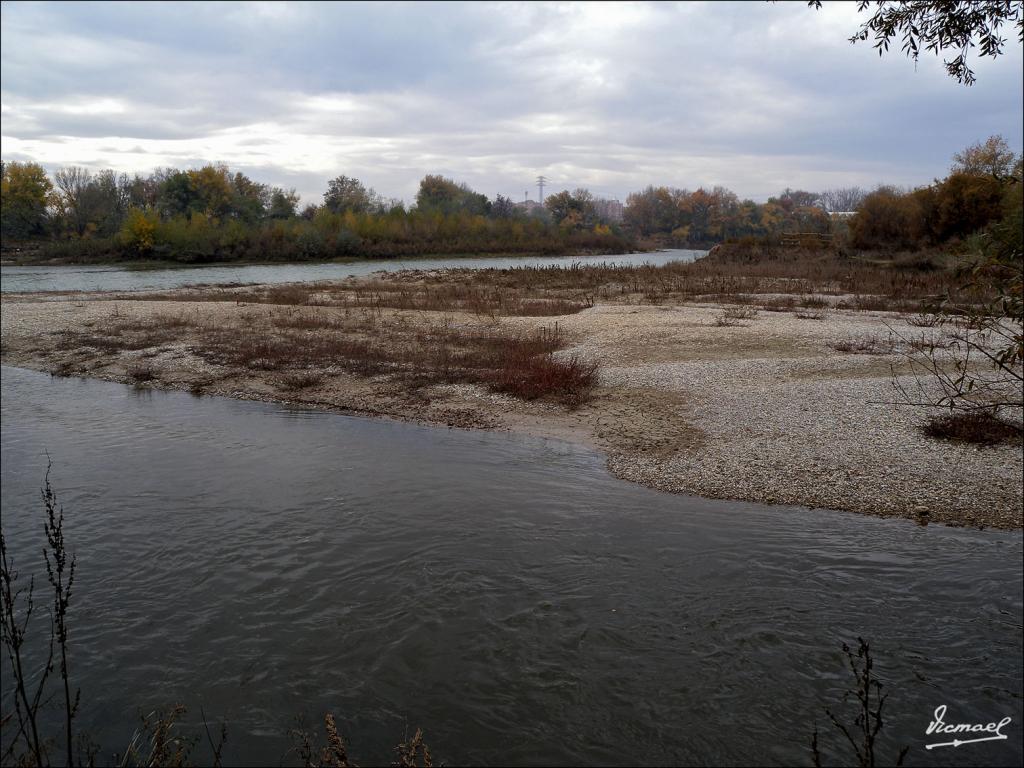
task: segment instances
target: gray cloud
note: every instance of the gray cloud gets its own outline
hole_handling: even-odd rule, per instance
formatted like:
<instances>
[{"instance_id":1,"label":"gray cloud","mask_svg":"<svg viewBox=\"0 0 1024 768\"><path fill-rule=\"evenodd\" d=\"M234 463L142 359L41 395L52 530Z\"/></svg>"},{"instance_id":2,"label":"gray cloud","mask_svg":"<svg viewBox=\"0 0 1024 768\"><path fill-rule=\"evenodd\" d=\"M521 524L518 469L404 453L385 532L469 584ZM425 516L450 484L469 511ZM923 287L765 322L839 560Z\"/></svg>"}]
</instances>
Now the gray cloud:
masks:
<instances>
[{"instance_id":1,"label":"gray cloud","mask_svg":"<svg viewBox=\"0 0 1024 768\"><path fill-rule=\"evenodd\" d=\"M82 3L2 5L3 157L36 159L49 168L70 164L144 171L159 166L224 161L267 182L297 187L306 200L316 200L334 174L356 175L385 194L411 199L423 174L436 171L466 181L481 191L520 198L538 172L550 177L555 188L579 186L620 197L651 182L686 187L721 184L759 200L788 185L813 188L884 181L913 186L944 173L955 150L997 132L1022 150L1022 48L1011 41L1002 60L977 62L978 84L968 89L948 79L939 60L927 55L916 68L896 51L881 60L870 47L846 42L859 23L852 4L828 4L818 13L799 3L570 4Z\"/></svg>"}]
</instances>

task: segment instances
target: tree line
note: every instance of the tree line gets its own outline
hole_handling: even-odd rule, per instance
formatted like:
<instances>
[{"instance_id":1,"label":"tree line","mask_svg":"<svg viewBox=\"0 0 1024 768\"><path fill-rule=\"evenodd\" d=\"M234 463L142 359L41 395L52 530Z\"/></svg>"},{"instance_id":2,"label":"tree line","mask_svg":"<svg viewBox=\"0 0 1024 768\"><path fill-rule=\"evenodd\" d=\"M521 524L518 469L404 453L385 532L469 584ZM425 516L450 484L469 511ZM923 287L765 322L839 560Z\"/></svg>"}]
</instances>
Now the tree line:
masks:
<instances>
[{"instance_id":1,"label":"tree line","mask_svg":"<svg viewBox=\"0 0 1024 768\"><path fill-rule=\"evenodd\" d=\"M4 246L34 242L46 256L72 260L165 259L189 262L244 260L304 260L476 253L527 253L620 252L651 244L699 248L742 238L771 238L790 233L832 234L841 243L867 250L917 249L964 241L1020 213L1021 160L998 135L958 153L946 178L912 190L881 185L870 193L855 186L814 192L790 188L760 204L720 186L690 190L654 185L629 195L620 221L608 218L608 209L586 188L549 194L542 207L526 208L499 194L493 199L440 174L422 178L413 206L384 197L355 178L343 174L329 181L321 203L300 207L296 190L265 185L219 164L189 170L160 169L147 176L88 171L77 167L60 169L51 178L36 162L3 163L0 221Z\"/></svg>"},{"instance_id":2,"label":"tree line","mask_svg":"<svg viewBox=\"0 0 1024 768\"><path fill-rule=\"evenodd\" d=\"M971 240L993 236L993 232L1015 237L1019 252L1022 211L1022 156L1015 156L1001 137L995 136L982 143L975 144L954 156L954 162L947 176L928 185L911 190L882 186L866 197L850 224L850 242L854 247L866 249L902 249L913 250L955 243L970 244Z\"/></svg>"},{"instance_id":3,"label":"tree line","mask_svg":"<svg viewBox=\"0 0 1024 768\"><path fill-rule=\"evenodd\" d=\"M3 163L0 226L4 248L29 244L48 257L82 261L114 259L163 259L187 262L246 260L319 260L350 257L384 257L471 253L612 253L630 250L633 242L620 227L562 225L544 212L532 215L499 194L494 200L441 175L427 175L421 181L414 206L407 208L402 201L385 198L353 177L342 175L329 181L321 203L300 207L296 191L263 184L217 163L190 170L160 169L148 176L119 174L109 170L96 173L77 167L60 169L51 177L35 162Z\"/></svg>"},{"instance_id":4,"label":"tree line","mask_svg":"<svg viewBox=\"0 0 1024 768\"><path fill-rule=\"evenodd\" d=\"M624 215L628 230L644 237L653 237L678 246L705 247L718 242L748 238L767 238L790 233L832 234L842 244L864 250L914 250L964 243L996 224L1021 216L1021 156L1015 155L1003 138L995 135L956 154L947 177L911 190L882 184L870 193L858 187L833 189L818 193L789 189L761 204L741 199L725 187L700 188L693 192L669 187L649 187L628 197Z\"/></svg>"}]
</instances>

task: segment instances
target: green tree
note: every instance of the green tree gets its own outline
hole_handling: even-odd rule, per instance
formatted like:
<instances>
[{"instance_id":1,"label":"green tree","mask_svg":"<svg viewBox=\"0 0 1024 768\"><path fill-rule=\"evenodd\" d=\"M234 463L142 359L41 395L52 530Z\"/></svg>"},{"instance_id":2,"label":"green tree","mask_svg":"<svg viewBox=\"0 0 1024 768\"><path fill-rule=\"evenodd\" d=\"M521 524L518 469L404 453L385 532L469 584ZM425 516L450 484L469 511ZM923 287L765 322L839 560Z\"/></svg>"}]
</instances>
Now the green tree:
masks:
<instances>
[{"instance_id":1,"label":"green tree","mask_svg":"<svg viewBox=\"0 0 1024 768\"><path fill-rule=\"evenodd\" d=\"M505 219L513 218L516 212L515 205L511 199L499 194L496 197L491 207L491 214L494 218Z\"/></svg>"},{"instance_id":2,"label":"green tree","mask_svg":"<svg viewBox=\"0 0 1024 768\"><path fill-rule=\"evenodd\" d=\"M52 185L41 165L30 162L11 162L0 164L0 232L3 240L20 240L45 235L48 224L48 214L47 207L52 189Z\"/></svg>"},{"instance_id":3,"label":"green tree","mask_svg":"<svg viewBox=\"0 0 1024 768\"><path fill-rule=\"evenodd\" d=\"M286 191L281 188L276 187L271 191L268 216L273 219L285 219L294 218L296 215L299 197L294 189Z\"/></svg>"},{"instance_id":4,"label":"green tree","mask_svg":"<svg viewBox=\"0 0 1024 768\"><path fill-rule=\"evenodd\" d=\"M597 220L596 210L592 193L583 188L577 188L574 192L564 191L550 195L545 199L544 204L555 223L565 227L580 229L588 229L593 227Z\"/></svg>"},{"instance_id":5,"label":"green tree","mask_svg":"<svg viewBox=\"0 0 1024 768\"><path fill-rule=\"evenodd\" d=\"M324 207L334 213L342 213L350 211L354 213L365 213L371 210L374 196L372 190L368 191L364 185L356 178L341 175L328 182L328 190L324 194Z\"/></svg>"},{"instance_id":6,"label":"green tree","mask_svg":"<svg viewBox=\"0 0 1024 768\"><path fill-rule=\"evenodd\" d=\"M439 175L427 175L421 180L416 199L416 206L419 210L445 214L466 213L470 215L489 215L491 211L491 203L484 194L475 192L467 185Z\"/></svg>"},{"instance_id":7,"label":"green tree","mask_svg":"<svg viewBox=\"0 0 1024 768\"><path fill-rule=\"evenodd\" d=\"M109 237L118 231L127 213L129 205L129 181L125 175L117 176L113 170L104 170L92 177L84 190L84 201L88 229L100 236Z\"/></svg>"},{"instance_id":8,"label":"green tree","mask_svg":"<svg viewBox=\"0 0 1024 768\"><path fill-rule=\"evenodd\" d=\"M254 181L241 172L236 172L231 181L232 194L231 209L231 215L248 223L254 223L264 218L271 203L271 189L266 185Z\"/></svg>"},{"instance_id":9,"label":"green tree","mask_svg":"<svg viewBox=\"0 0 1024 768\"><path fill-rule=\"evenodd\" d=\"M192 213L201 210L201 200L188 173L173 169L161 176L157 193L157 205L162 217L171 218L178 216L191 217Z\"/></svg>"},{"instance_id":10,"label":"green tree","mask_svg":"<svg viewBox=\"0 0 1024 768\"><path fill-rule=\"evenodd\" d=\"M186 171L189 177L198 202L198 210L210 216L220 219L227 217L233 212L236 199L236 191L233 186L230 174L226 166L218 164L204 166L200 169Z\"/></svg>"}]
</instances>

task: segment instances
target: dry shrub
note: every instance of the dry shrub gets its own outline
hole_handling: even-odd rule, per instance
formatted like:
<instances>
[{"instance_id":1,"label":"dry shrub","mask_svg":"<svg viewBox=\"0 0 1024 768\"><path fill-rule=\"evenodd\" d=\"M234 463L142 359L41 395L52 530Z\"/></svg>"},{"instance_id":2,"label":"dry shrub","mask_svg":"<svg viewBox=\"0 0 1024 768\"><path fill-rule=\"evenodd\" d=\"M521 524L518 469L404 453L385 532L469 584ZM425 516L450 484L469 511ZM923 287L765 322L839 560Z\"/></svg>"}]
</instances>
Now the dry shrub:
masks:
<instances>
[{"instance_id":1,"label":"dry shrub","mask_svg":"<svg viewBox=\"0 0 1024 768\"><path fill-rule=\"evenodd\" d=\"M717 315L714 321L714 325L720 327L724 327L740 325L745 321L753 319L757 316L757 310L751 307L737 306L725 308Z\"/></svg>"},{"instance_id":2,"label":"dry shrub","mask_svg":"<svg viewBox=\"0 0 1024 768\"><path fill-rule=\"evenodd\" d=\"M799 305L804 308L812 308L825 309L830 306L829 302L820 296L808 295L800 297Z\"/></svg>"},{"instance_id":3,"label":"dry shrub","mask_svg":"<svg viewBox=\"0 0 1024 768\"><path fill-rule=\"evenodd\" d=\"M142 717L142 725L134 734L118 764L124 766L166 766L170 768L184 768L191 765L190 757L199 738L193 736L186 736L180 733L179 721L187 712L186 707L180 704L165 712L158 710Z\"/></svg>"},{"instance_id":4,"label":"dry shrub","mask_svg":"<svg viewBox=\"0 0 1024 768\"><path fill-rule=\"evenodd\" d=\"M475 271L465 276L457 269L439 276L415 272L334 283L293 284L229 288L217 287L148 293L134 298L149 301L201 301L212 302L233 301L239 304L267 304L284 307L315 306L351 309L362 308L375 310L392 309L416 311L467 312L483 316L555 316L573 314L593 305L594 297L574 291L561 295L542 295L529 288L519 289L514 286L497 286L486 280L477 282L474 278ZM423 282L410 282L414 278Z\"/></svg>"},{"instance_id":5,"label":"dry shrub","mask_svg":"<svg viewBox=\"0 0 1024 768\"><path fill-rule=\"evenodd\" d=\"M933 332L927 335L923 332L918 336L905 339L907 346L914 350L927 354L933 354L937 350L944 349L950 346L950 340L940 333Z\"/></svg>"},{"instance_id":6,"label":"dry shrub","mask_svg":"<svg viewBox=\"0 0 1024 768\"><path fill-rule=\"evenodd\" d=\"M194 320L183 315L162 315L146 320L114 320L102 326L93 325L86 331L75 331L69 330L57 332L62 338L62 346L66 349L89 347L106 353L150 349L173 341L178 338L182 330L197 326Z\"/></svg>"},{"instance_id":7,"label":"dry shrub","mask_svg":"<svg viewBox=\"0 0 1024 768\"><path fill-rule=\"evenodd\" d=\"M422 729L417 729L412 739L400 744L395 748L399 758L396 764L399 768L432 768L432 757L429 747L424 743Z\"/></svg>"},{"instance_id":8,"label":"dry shrub","mask_svg":"<svg viewBox=\"0 0 1024 768\"><path fill-rule=\"evenodd\" d=\"M760 303L761 308L766 311L779 312L788 312L793 310L795 306L795 299L791 296L785 297L776 297L762 300Z\"/></svg>"},{"instance_id":9,"label":"dry shrub","mask_svg":"<svg viewBox=\"0 0 1024 768\"><path fill-rule=\"evenodd\" d=\"M310 371L298 371L283 375L281 378L281 386L289 390L300 390L315 386L321 383L324 377L321 374Z\"/></svg>"},{"instance_id":10,"label":"dry shrub","mask_svg":"<svg viewBox=\"0 0 1024 768\"><path fill-rule=\"evenodd\" d=\"M827 310L823 309L809 308L804 308L793 312L794 316L800 319L804 319L822 321L826 319L827 315Z\"/></svg>"},{"instance_id":11,"label":"dry shrub","mask_svg":"<svg viewBox=\"0 0 1024 768\"><path fill-rule=\"evenodd\" d=\"M300 725L289 732L293 743L292 751L296 754L304 768L348 768L355 765L350 761L345 741L339 732L333 714L327 713L324 719L325 743L320 742L317 735ZM422 729L417 728L413 737L400 743L395 749L398 759L390 764L399 768L433 768L433 759L430 749L424 741Z\"/></svg>"},{"instance_id":12,"label":"dry shrub","mask_svg":"<svg viewBox=\"0 0 1024 768\"><path fill-rule=\"evenodd\" d=\"M828 344L833 349L840 352L854 354L881 355L890 354L895 350L892 338L887 339L877 336L863 336L858 338L842 340Z\"/></svg>"},{"instance_id":13,"label":"dry shrub","mask_svg":"<svg viewBox=\"0 0 1024 768\"><path fill-rule=\"evenodd\" d=\"M994 445L1006 442L1019 442L1024 434L1020 425L1009 423L993 415L987 411L969 411L952 413L931 418L923 428L924 433L930 437L979 445Z\"/></svg>"},{"instance_id":14,"label":"dry shrub","mask_svg":"<svg viewBox=\"0 0 1024 768\"><path fill-rule=\"evenodd\" d=\"M152 366L144 363L131 366L126 369L126 375L133 383L138 384L154 380L158 377L156 371Z\"/></svg>"},{"instance_id":15,"label":"dry shrub","mask_svg":"<svg viewBox=\"0 0 1024 768\"><path fill-rule=\"evenodd\" d=\"M295 312L289 312L271 315L271 322L275 327L302 330L340 329L345 327L345 323L338 318L317 312L307 314Z\"/></svg>"},{"instance_id":16,"label":"dry shrub","mask_svg":"<svg viewBox=\"0 0 1024 768\"><path fill-rule=\"evenodd\" d=\"M458 328L448 322L425 326L408 324L399 319L380 319L367 328L359 318L321 323L313 319L271 317L272 328L256 325L231 328L204 329L191 351L213 363L264 371L297 370L280 378L283 386L294 390L319 383L306 370L340 369L363 376L391 375L417 387L445 383L477 384L527 400L548 397L574 408L587 400L595 383L597 367L574 358L558 360L550 354L563 346L563 339L557 327L532 333L511 333L493 328Z\"/></svg>"},{"instance_id":17,"label":"dry shrub","mask_svg":"<svg viewBox=\"0 0 1024 768\"><path fill-rule=\"evenodd\" d=\"M314 284L283 284L263 288L250 292L241 292L236 300L257 303L265 303L283 305L306 305L310 304L315 292Z\"/></svg>"},{"instance_id":18,"label":"dry shrub","mask_svg":"<svg viewBox=\"0 0 1024 768\"><path fill-rule=\"evenodd\" d=\"M578 407L589 399L597 378L598 364L584 362L574 355L565 360L556 359L549 354L533 355L523 353L512 346L501 364L493 374L489 383L491 388L499 392L507 393L525 400L532 400L544 397L554 397L572 408Z\"/></svg>"},{"instance_id":19,"label":"dry shrub","mask_svg":"<svg viewBox=\"0 0 1024 768\"><path fill-rule=\"evenodd\" d=\"M917 327L936 327L942 324L942 315L932 312L919 312L907 317L906 321L909 325Z\"/></svg>"}]
</instances>

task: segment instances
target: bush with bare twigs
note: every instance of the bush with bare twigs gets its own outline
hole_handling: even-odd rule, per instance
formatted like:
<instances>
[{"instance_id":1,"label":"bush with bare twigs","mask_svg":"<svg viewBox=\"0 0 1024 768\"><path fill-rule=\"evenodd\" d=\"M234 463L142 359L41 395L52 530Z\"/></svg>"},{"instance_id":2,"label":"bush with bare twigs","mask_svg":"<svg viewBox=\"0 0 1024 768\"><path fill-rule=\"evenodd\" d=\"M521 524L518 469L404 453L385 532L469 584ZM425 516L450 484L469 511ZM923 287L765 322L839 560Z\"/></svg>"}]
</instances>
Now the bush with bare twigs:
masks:
<instances>
[{"instance_id":1,"label":"bush with bare twigs","mask_svg":"<svg viewBox=\"0 0 1024 768\"><path fill-rule=\"evenodd\" d=\"M741 325L757 316L757 310L751 307L741 306L732 306L724 309L715 316L714 325L720 327L725 327Z\"/></svg>"},{"instance_id":2,"label":"bush with bare twigs","mask_svg":"<svg viewBox=\"0 0 1024 768\"><path fill-rule=\"evenodd\" d=\"M830 343L829 346L836 351L850 354L879 355L891 354L894 350L894 343L891 335L888 339L875 335L866 335L855 338L844 339Z\"/></svg>"},{"instance_id":3,"label":"bush with bare twigs","mask_svg":"<svg viewBox=\"0 0 1024 768\"><path fill-rule=\"evenodd\" d=\"M1020 442L1024 431L1020 425L1012 424L997 417L986 411L970 411L944 414L930 418L923 428L923 432L930 437L981 445L994 445L1007 442Z\"/></svg>"},{"instance_id":4,"label":"bush with bare twigs","mask_svg":"<svg viewBox=\"0 0 1024 768\"><path fill-rule=\"evenodd\" d=\"M954 290L943 292L928 322L947 331L948 346L944 348L929 347L913 349L906 355L915 379L911 385L893 375L897 403L948 410L952 413L984 413L1018 422L1024 417L1024 215L1021 202L1024 183L1019 158L1011 174L998 180L1004 192L1006 215L1002 221L990 226L976 236L978 253L972 264L959 272ZM967 304L956 299L967 292L983 298Z\"/></svg>"}]
</instances>

